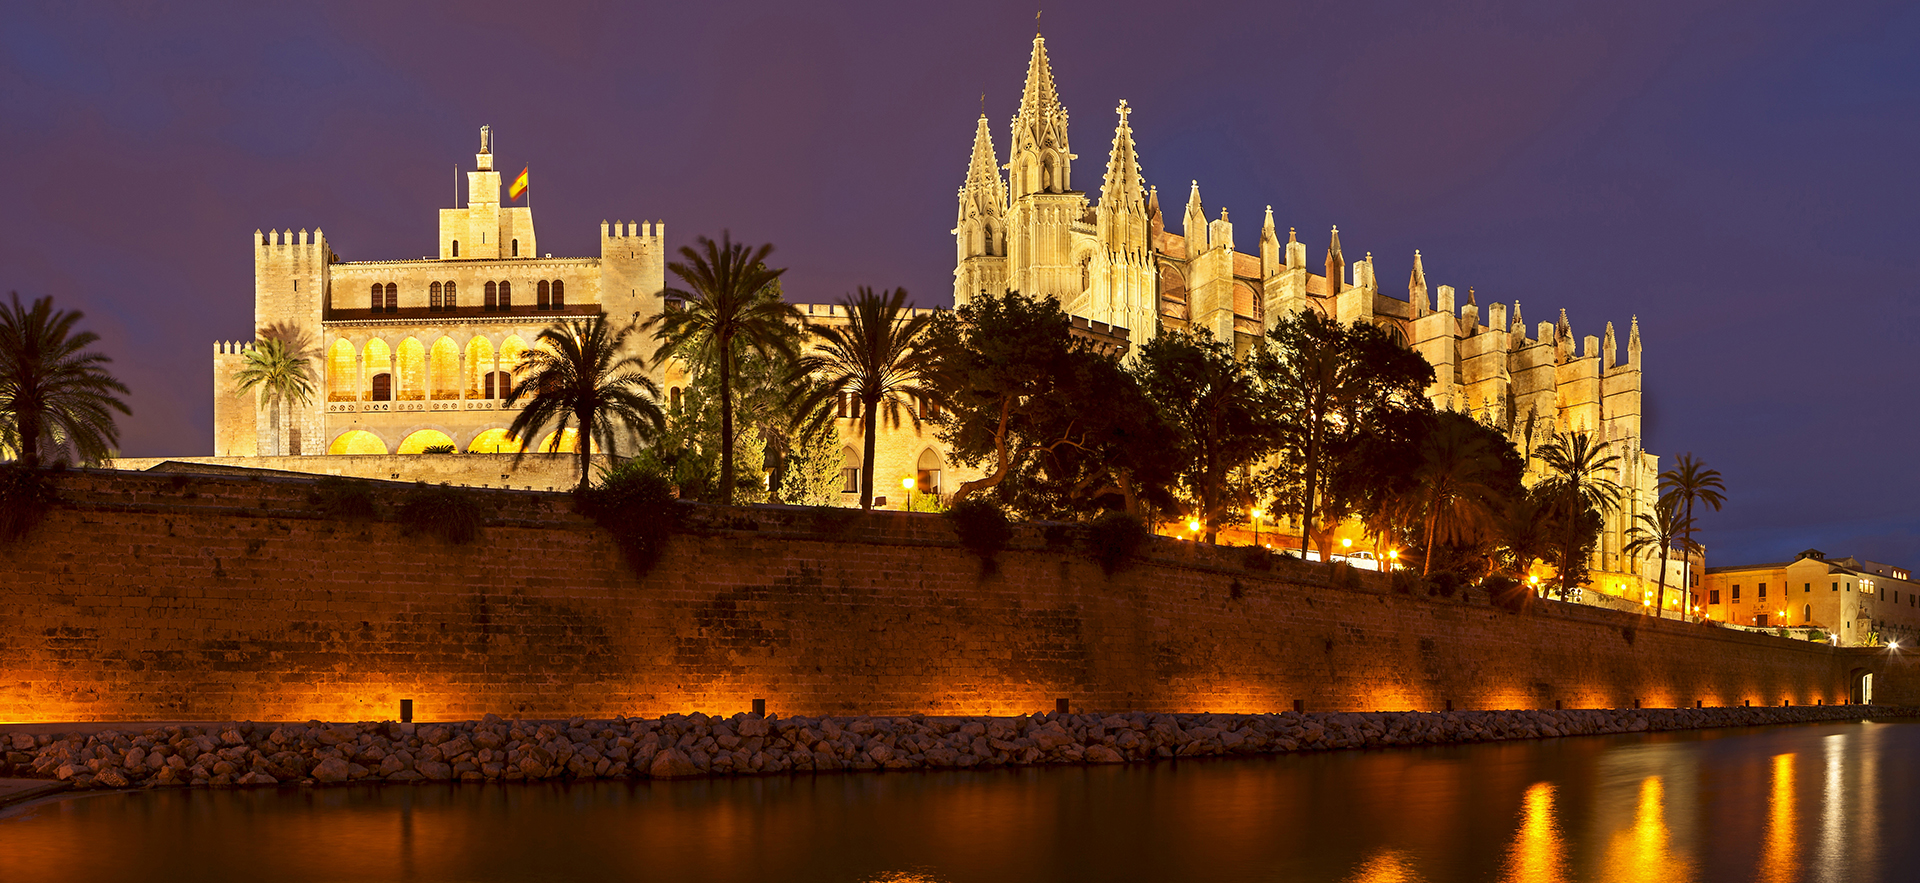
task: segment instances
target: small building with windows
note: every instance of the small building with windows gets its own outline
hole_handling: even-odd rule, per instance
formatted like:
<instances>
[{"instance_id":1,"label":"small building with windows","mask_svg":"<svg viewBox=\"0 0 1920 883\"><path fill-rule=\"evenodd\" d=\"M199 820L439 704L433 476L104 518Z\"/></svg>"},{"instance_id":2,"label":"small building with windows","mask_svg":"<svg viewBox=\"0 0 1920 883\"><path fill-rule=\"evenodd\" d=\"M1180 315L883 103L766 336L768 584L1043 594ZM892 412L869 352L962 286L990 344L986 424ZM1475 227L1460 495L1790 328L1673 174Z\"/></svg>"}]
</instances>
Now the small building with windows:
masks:
<instances>
[{"instance_id":1,"label":"small building with windows","mask_svg":"<svg viewBox=\"0 0 1920 883\"><path fill-rule=\"evenodd\" d=\"M333 454L408 454L432 451L514 453L505 431L516 414L504 404L518 357L554 321L600 313L629 320L650 317L664 309L664 223L601 223L598 256L557 258L539 251L531 207L504 205L489 129L483 128L474 170L468 173L466 205L439 211L435 254L412 260L344 261L320 229L253 233L256 327L283 330L309 342L317 361L318 394L310 404L290 407L277 432L258 395L237 396L233 377L243 364L249 342L218 342L215 353L215 457L282 457ZM538 450L573 450L572 430L566 438L537 439ZM656 344L637 334L630 345L649 358ZM666 384L669 365L655 379Z\"/></svg>"},{"instance_id":2,"label":"small building with windows","mask_svg":"<svg viewBox=\"0 0 1920 883\"><path fill-rule=\"evenodd\" d=\"M1897 642L1910 646L1920 639L1920 588L1907 568L1849 557L1829 558L1818 549L1807 549L1788 562L1708 568L1700 591L1704 594L1703 615L1712 620L1750 627L1824 630L1839 646L1877 646Z\"/></svg>"}]
</instances>

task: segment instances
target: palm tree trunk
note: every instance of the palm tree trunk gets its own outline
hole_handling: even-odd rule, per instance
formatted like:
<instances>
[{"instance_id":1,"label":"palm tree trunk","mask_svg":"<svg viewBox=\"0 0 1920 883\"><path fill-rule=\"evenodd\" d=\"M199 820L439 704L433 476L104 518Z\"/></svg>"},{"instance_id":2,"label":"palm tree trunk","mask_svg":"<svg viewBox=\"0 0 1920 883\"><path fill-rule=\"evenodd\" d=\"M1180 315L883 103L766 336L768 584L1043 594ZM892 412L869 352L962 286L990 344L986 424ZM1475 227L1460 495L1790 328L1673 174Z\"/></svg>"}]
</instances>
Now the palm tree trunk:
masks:
<instances>
[{"instance_id":1,"label":"palm tree trunk","mask_svg":"<svg viewBox=\"0 0 1920 883\"><path fill-rule=\"evenodd\" d=\"M732 505L735 480L733 454L734 439L731 376L730 339L717 340L720 396L721 400L721 436L720 505Z\"/></svg>"},{"instance_id":2,"label":"palm tree trunk","mask_svg":"<svg viewBox=\"0 0 1920 883\"><path fill-rule=\"evenodd\" d=\"M875 452L877 437L877 395L872 402L862 395L864 425L863 430L864 441L863 462L861 477L861 497L863 510L871 510L873 502Z\"/></svg>"},{"instance_id":3,"label":"palm tree trunk","mask_svg":"<svg viewBox=\"0 0 1920 883\"><path fill-rule=\"evenodd\" d=\"M1656 618L1664 618L1665 567L1667 557L1667 547L1663 546L1658 563L1660 571L1658 579L1658 589L1656 597Z\"/></svg>"},{"instance_id":4,"label":"palm tree trunk","mask_svg":"<svg viewBox=\"0 0 1920 883\"><path fill-rule=\"evenodd\" d=\"M1569 498L1566 511L1568 524L1560 571L1561 581L1561 598L1564 602L1568 597L1572 578L1576 539L1581 515L1577 482L1571 482L1569 486Z\"/></svg>"},{"instance_id":5,"label":"palm tree trunk","mask_svg":"<svg viewBox=\"0 0 1920 883\"><path fill-rule=\"evenodd\" d=\"M39 445L39 415L36 408L21 408L16 415L16 428L20 449L19 461L21 465L31 468L37 466L40 458Z\"/></svg>"},{"instance_id":6,"label":"palm tree trunk","mask_svg":"<svg viewBox=\"0 0 1920 883\"><path fill-rule=\"evenodd\" d=\"M589 474L591 453L590 410L582 409L575 412L580 426L579 433L576 443L576 451L579 461L580 477L575 496L583 498L589 489Z\"/></svg>"},{"instance_id":7,"label":"palm tree trunk","mask_svg":"<svg viewBox=\"0 0 1920 883\"><path fill-rule=\"evenodd\" d=\"M1685 515L1687 527L1685 534L1685 543L1682 550L1683 556L1683 594L1686 608L1683 612L1683 620L1692 614L1692 608L1695 603L1692 592L1690 552L1693 547L1692 537L1693 533L1691 514L1693 502L1692 497L1688 496L1685 503Z\"/></svg>"},{"instance_id":8,"label":"palm tree trunk","mask_svg":"<svg viewBox=\"0 0 1920 883\"><path fill-rule=\"evenodd\" d=\"M1437 516L1433 502L1430 501L1426 519L1426 524L1423 567L1422 576L1430 575L1431 556Z\"/></svg>"},{"instance_id":9,"label":"palm tree trunk","mask_svg":"<svg viewBox=\"0 0 1920 883\"><path fill-rule=\"evenodd\" d=\"M270 429L273 439L273 456L280 456L282 451L280 402L275 401L270 408Z\"/></svg>"},{"instance_id":10,"label":"palm tree trunk","mask_svg":"<svg viewBox=\"0 0 1920 883\"><path fill-rule=\"evenodd\" d=\"M1305 496L1302 513L1303 525L1301 550L1303 559L1307 558L1308 540L1312 533L1314 500L1317 489L1317 460L1320 437L1320 425L1317 419L1310 429L1306 454Z\"/></svg>"}]
</instances>

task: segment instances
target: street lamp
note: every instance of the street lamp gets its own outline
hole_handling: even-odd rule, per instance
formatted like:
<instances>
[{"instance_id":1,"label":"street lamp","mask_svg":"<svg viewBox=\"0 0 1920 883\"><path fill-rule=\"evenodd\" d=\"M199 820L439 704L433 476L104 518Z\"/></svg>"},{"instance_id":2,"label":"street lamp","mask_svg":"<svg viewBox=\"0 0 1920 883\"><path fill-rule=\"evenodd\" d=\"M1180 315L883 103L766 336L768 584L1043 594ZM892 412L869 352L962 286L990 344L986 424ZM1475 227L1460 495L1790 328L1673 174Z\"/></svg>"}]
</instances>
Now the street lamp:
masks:
<instances>
[{"instance_id":1,"label":"street lamp","mask_svg":"<svg viewBox=\"0 0 1920 883\"><path fill-rule=\"evenodd\" d=\"M1197 535L1201 529L1201 522L1197 519L1190 519L1187 526L1190 532L1196 534L1195 540L1197 540Z\"/></svg>"},{"instance_id":2,"label":"street lamp","mask_svg":"<svg viewBox=\"0 0 1920 883\"><path fill-rule=\"evenodd\" d=\"M1259 521L1263 514L1262 510L1257 507L1252 507L1249 512L1250 518L1252 522L1254 531L1254 546L1260 546L1259 529Z\"/></svg>"}]
</instances>

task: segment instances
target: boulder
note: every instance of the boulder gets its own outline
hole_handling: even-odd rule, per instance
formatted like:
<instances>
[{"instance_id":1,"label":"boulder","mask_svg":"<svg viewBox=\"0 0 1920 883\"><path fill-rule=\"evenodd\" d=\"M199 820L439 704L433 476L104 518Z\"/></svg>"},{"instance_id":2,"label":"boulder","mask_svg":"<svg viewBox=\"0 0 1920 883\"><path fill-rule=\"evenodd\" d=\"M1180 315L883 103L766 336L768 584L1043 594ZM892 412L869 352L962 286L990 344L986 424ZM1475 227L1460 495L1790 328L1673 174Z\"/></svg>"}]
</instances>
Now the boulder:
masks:
<instances>
[{"instance_id":1,"label":"boulder","mask_svg":"<svg viewBox=\"0 0 1920 883\"><path fill-rule=\"evenodd\" d=\"M311 772L311 776L317 781L324 783L332 783L348 780L350 769L348 762L336 757L328 757L317 764Z\"/></svg>"},{"instance_id":2,"label":"boulder","mask_svg":"<svg viewBox=\"0 0 1920 883\"><path fill-rule=\"evenodd\" d=\"M700 775L700 771L688 755L679 748L668 748L654 757L649 768L649 775L655 778L667 779Z\"/></svg>"}]
</instances>

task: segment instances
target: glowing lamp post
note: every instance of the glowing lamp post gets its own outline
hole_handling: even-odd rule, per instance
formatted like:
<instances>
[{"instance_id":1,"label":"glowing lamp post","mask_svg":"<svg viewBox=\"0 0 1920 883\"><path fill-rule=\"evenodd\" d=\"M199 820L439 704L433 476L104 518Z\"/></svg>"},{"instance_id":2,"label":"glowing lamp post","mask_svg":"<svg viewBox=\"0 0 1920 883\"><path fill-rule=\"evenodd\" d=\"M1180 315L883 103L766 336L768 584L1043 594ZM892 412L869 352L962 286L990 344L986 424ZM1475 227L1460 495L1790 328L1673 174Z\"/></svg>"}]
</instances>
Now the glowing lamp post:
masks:
<instances>
[{"instance_id":1,"label":"glowing lamp post","mask_svg":"<svg viewBox=\"0 0 1920 883\"><path fill-rule=\"evenodd\" d=\"M1249 509L1249 515L1253 525L1254 533L1254 546L1260 546L1259 531L1259 521L1263 513L1258 507Z\"/></svg>"},{"instance_id":2,"label":"glowing lamp post","mask_svg":"<svg viewBox=\"0 0 1920 883\"><path fill-rule=\"evenodd\" d=\"M1190 532L1195 535L1191 538L1196 541L1202 526L1198 519L1190 519L1187 525Z\"/></svg>"}]
</instances>

